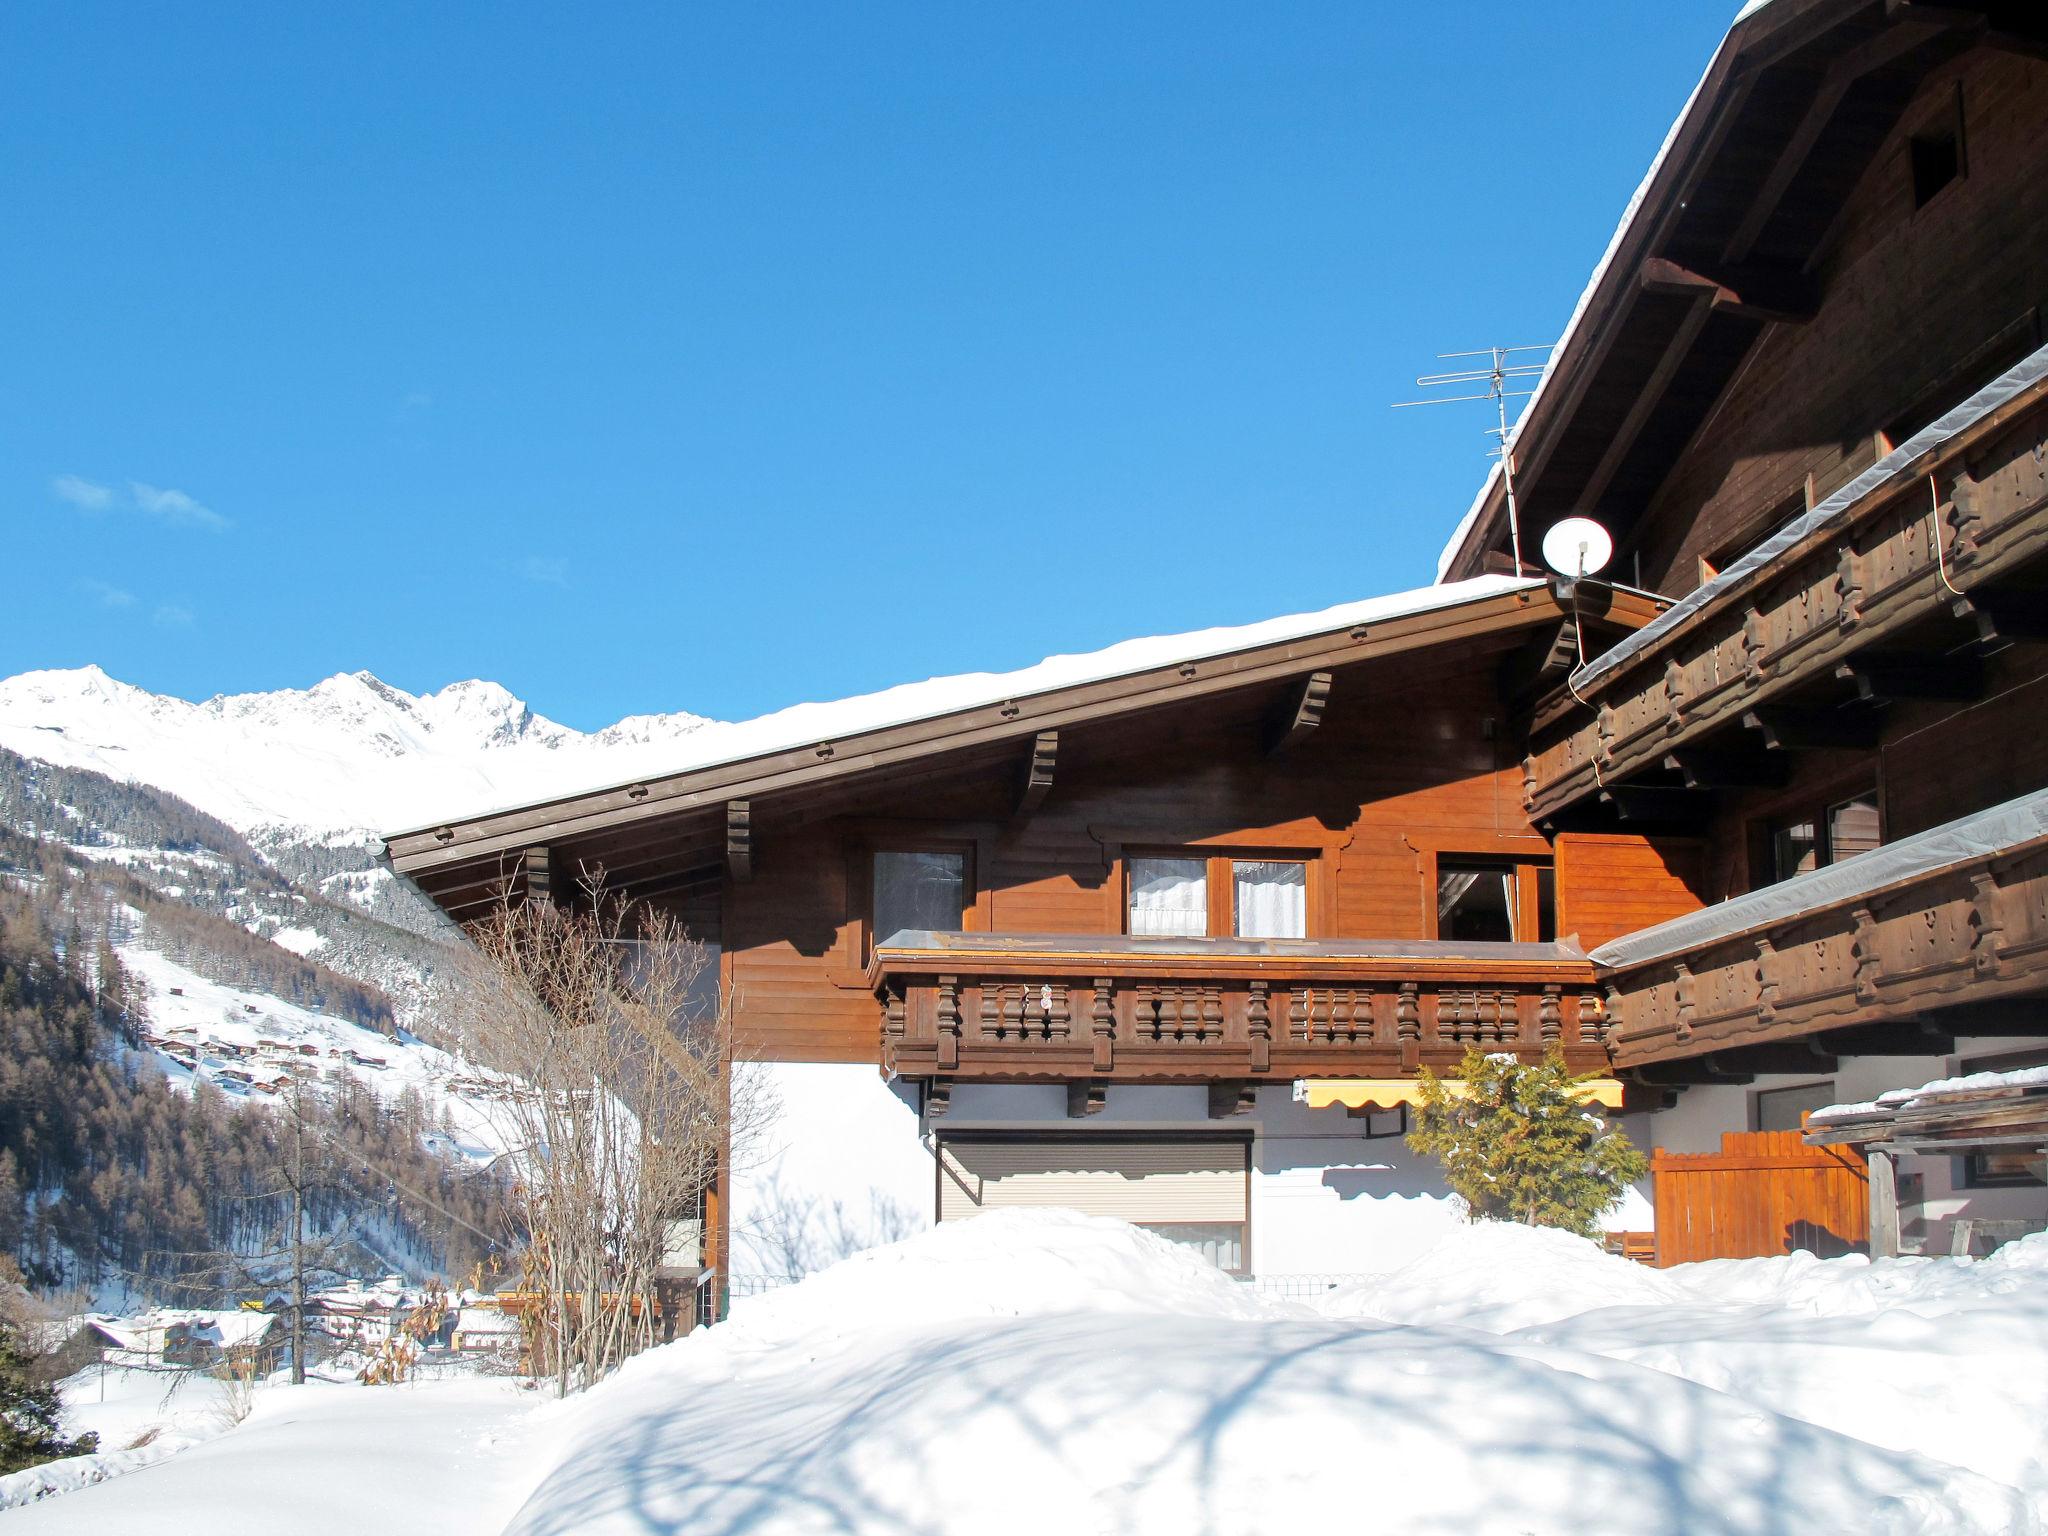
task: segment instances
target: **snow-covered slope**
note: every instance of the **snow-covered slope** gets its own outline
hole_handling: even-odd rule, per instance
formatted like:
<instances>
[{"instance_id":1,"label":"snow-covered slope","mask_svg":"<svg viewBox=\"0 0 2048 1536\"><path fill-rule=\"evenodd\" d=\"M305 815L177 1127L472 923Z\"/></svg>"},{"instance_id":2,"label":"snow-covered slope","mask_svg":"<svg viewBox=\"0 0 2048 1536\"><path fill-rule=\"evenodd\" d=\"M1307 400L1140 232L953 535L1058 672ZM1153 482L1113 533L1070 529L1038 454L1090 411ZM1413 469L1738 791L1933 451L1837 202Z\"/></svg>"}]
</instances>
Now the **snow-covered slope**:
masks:
<instances>
[{"instance_id":1,"label":"snow-covered slope","mask_svg":"<svg viewBox=\"0 0 2048 1536\"><path fill-rule=\"evenodd\" d=\"M466 680L417 697L363 672L333 676L307 689L220 696L198 703L147 692L92 667L30 672L0 681L0 745L35 759L163 788L267 845L279 841L366 844L377 834L459 804L492 804L608 778L628 759L662 760L666 750L708 722L692 714L637 715L596 733L582 733L544 718L496 683Z\"/></svg>"},{"instance_id":2,"label":"snow-covered slope","mask_svg":"<svg viewBox=\"0 0 2048 1536\"><path fill-rule=\"evenodd\" d=\"M275 1101L297 1071L319 1092L323 1082L344 1074L360 1081L381 1100L395 1102L407 1089L417 1095L436 1127L422 1137L430 1149L448 1152L474 1163L488 1163L508 1148L492 1106L502 1087L495 1079L406 1032L390 1037L344 1018L294 1004L267 994L213 981L142 945L120 948L121 963L144 990L148 1017L141 1046L172 1082L181 1086L203 1078L235 1100Z\"/></svg>"}]
</instances>

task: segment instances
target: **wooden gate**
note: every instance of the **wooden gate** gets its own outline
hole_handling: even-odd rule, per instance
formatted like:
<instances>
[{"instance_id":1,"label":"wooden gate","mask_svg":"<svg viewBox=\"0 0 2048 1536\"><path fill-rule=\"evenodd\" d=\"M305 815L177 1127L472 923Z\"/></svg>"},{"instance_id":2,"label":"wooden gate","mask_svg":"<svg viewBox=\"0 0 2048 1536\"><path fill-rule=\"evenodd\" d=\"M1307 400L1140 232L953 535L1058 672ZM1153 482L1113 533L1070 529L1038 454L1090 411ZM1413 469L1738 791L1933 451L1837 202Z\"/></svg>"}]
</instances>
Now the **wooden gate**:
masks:
<instances>
[{"instance_id":1,"label":"wooden gate","mask_svg":"<svg viewBox=\"0 0 2048 1536\"><path fill-rule=\"evenodd\" d=\"M1659 1150L1652 1155L1658 1265L1710 1259L1769 1256L1804 1249L1827 1258L1868 1246L1867 1174L1860 1158L1847 1148L1806 1146L1799 1131L1724 1133L1719 1153L1675 1154Z\"/></svg>"}]
</instances>

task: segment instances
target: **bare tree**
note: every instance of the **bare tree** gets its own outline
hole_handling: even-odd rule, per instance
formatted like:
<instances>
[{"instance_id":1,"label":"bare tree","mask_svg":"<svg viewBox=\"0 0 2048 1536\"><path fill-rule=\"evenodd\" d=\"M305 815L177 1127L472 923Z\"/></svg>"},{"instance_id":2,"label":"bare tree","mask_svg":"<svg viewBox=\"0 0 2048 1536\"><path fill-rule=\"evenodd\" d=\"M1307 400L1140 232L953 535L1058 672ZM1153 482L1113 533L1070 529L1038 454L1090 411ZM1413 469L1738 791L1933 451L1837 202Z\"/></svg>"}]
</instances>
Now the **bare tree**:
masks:
<instances>
[{"instance_id":1,"label":"bare tree","mask_svg":"<svg viewBox=\"0 0 2048 1536\"><path fill-rule=\"evenodd\" d=\"M511 1080L492 1105L520 1173L514 1201L526 1229L529 1285L545 1299L530 1335L536 1373L552 1372L558 1394L594 1381L617 1362L660 1338L654 1304L664 1277L696 1259L674 1251L701 1234L709 1193L732 1142L751 1137L767 1109L751 1075L733 1073L730 1016L717 995L715 957L667 913L609 898L594 880L577 909L504 900L470 932L474 958L452 1012L465 1054Z\"/></svg>"}]
</instances>

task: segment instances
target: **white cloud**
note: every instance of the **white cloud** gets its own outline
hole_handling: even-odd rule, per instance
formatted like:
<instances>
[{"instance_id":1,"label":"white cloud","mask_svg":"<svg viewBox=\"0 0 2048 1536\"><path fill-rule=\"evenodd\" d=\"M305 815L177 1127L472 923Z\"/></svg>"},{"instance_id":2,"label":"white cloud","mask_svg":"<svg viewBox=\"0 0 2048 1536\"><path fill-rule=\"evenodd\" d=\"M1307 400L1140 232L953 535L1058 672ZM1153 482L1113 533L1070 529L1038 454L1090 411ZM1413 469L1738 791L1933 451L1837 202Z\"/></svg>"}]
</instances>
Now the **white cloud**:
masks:
<instances>
[{"instance_id":1,"label":"white cloud","mask_svg":"<svg viewBox=\"0 0 2048 1536\"><path fill-rule=\"evenodd\" d=\"M564 558L532 555L525 558L521 566L521 572L526 580L537 583L561 586L567 584L568 562Z\"/></svg>"},{"instance_id":2,"label":"white cloud","mask_svg":"<svg viewBox=\"0 0 2048 1536\"><path fill-rule=\"evenodd\" d=\"M175 525L202 527L217 531L228 526L228 520L180 490L160 488L139 482L130 482L130 491L135 507L146 514Z\"/></svg>"},{"instance_id":3,"label":"white cloud","mask_svg":"<svg viewBox=\"0 0 2048 1536\"><path fill-rule=\"evenodd\" d=\"M160 604L154 611L153 620L159 627L170 628L189 628L194 622L194 615L191 610L182 606L170 604Z\"/></svg>"},{"instance_id":4,"label":"white cloud","mask_svg":"<svg viewBox=\"0 0 2048 1536\"><path fill-rule=\"evenodd\" d=\"M58 498L83 511L104 511L112 505L115 494L111 488L94 483L76 475L65 474L54 477L51 483L52 489Z\"/></svg>"},{"instance_id":5,"label":"white cloud","mask_svg":"<svg viewBox=\"0 0 2048 1536\"><path fill-rule=\"evenodd\" d=\"M229 520L183 491L130 481L125 492L72 474L62 474L51 479L52 491L60 500L83 512L135 511L174 526L203 528L217 532L230 526Z\"/></svg>"},{"instance_id":6,"label":"white cloud","mask_svg":"<svg viewBox=\"0 0 2048 1536\"><path fill-rule=\"evenodd\" d=\"M132 592L97 579L88 579L81 583L83 590L97 602L99 606L107 608L127 608L135 605L136 599Z\"/></svg>"}]
</instances>

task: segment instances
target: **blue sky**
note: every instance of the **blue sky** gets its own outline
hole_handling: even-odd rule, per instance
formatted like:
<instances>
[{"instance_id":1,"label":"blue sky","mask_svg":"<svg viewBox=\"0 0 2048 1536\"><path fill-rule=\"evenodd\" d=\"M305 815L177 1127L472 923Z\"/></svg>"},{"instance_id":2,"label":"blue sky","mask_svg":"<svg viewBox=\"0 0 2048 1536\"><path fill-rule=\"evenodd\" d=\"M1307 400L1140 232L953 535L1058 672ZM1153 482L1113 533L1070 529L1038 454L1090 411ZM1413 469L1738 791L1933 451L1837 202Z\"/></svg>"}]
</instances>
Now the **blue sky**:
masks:
<instances>
[{"instance_id":1,"label":"blue sky","mask_svg":"<svg viewBox=\"0 0 2048 1536\"><path fill-rule=\"evenodd\" d=\"M571 725L681 707L728 718L950 671L1005 668L1126 637L1304 610L1429 581L1436 552L1486 471L1483 406L1391 411L1439 349L1554 338L1633 187L1735 10L1734 1L1289 5L159 5L13 0L0 18L0 150L10 231L0 246L0 544L15 567L0 614L0 673L96 661L128 681L187 696L285 686L363 667L414 691L484 675Z\"/></svg>"}]
</instances>

